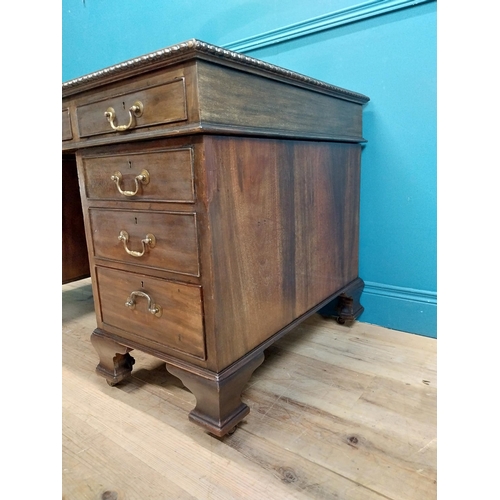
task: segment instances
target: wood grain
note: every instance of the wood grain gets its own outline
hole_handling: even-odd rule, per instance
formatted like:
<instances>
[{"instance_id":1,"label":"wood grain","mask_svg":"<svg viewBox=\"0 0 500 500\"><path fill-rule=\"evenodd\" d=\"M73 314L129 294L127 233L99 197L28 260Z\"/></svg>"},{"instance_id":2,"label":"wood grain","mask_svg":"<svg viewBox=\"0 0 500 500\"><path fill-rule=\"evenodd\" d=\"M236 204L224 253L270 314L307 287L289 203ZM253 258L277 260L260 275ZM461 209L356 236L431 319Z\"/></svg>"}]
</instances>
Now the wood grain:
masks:
<instances>
[{"instance_id":1,"label":"wood grain","mask_svg":"<svg viewBox=\"0 0 500 500\"><path fill-rule=\"evenodd\" d=\"M63 84L63 108L70 108L70 118L75 124L72 140L66 135L62 147L66 150L109 143L120 143L130 141L207 132L297 138L322 139L355 142L365 141L362 136L362 105L368 101L368 97L240 54L237 54L197 41L181 55L178 49L186 44L176 45L175 54L166 49L153 58L146 57L119 65L116 72L110 68ZM117 123L123 125L129 122L128 109L137 99L143 101L145 108L144 115L138 118L134 128L123 133L114 133L103 114L111 104L117 114Z\"/></svg>"},{"instance_id":2,"label":"wood grain","mask_svg":"<svg viewBox=\"0 0 500 500\"><path fill-rule=\"evenodd\" d=\"M121 271L100 266L96 272L100 296L99 327L104 329L108 326L118 329L123 337L142 342L163 352L171 353L177 351L202 359L206 357L201 288L197 286L163 280L146 275ZM148 312L148 298L141 297L136 299L134 308L127 307L126 303L130 295L136 291L147 294L153 303L161 307L162 311L159 317Z\"/></svg>"},{"instance_id":3,"label":"wood grain","mask_svg":"<svg viewBox=\"0 0 500 500\"><path fill-rule=\"evenodd\" d=\"M361 133L362 125L362 105L316 93L291 85L285 85L281 82L249 74L219 65L199 61L197 65L198 73L201 122L206 130L208 126L220 130L231 127L236 131L256 135L269 134L292 137L324 138L357 142L363 140Z\"/></svg>"},{"instance_id":4,"label":"wood grain","mask_svg":"<svg viewBox=\"0 0 500 500\"><path fill-rule=\"evenodd\" d=\"M217 363L214 369L220 370L356 278L358 271L359 186L360 178L359 161L360 145L211 136L204 138L204 155L206 159L208 211L211 229L210 242L203 242L201 252L210 251L212 262L211 278L203 284L213 295L213 324L207 319L207 332L217 331L217 346L209 357Z\"/></svg>"},{"instance_id":5,"label":"wood grain","mask_svg":"<svg viewBox=\"0 0 500 500\"><path fill-rule=\"evenodd\" d=\"M194 199L193 164L193 153L191 148L187 147L182 149L172 148L157 148L147 151L136 152L133 148L129 153L124 153L125 147L107 149L107 154L96 154L92 150L84 155L81 161L81 175L85 182L85 188L84 195L92 200L98 199L128 201L159 201L192 203ZM135 191L135 177L141 174L142 170L147 170L149 174L149 184L139 184L139 189L136 195L132 197L126 197L119 192L111 177L117 171L122 174L122 180L119 185L122 190Z\"/></svg>"},{"instance_id":6,"label":"wood grain","mask_svg":"<svg viewBox=\"0 0 500 500\"><path fill-rule=\"evenodd\" d=\"M137 101L141 102L144 107L142 115L134 119L132 130L146 127L187 120L185 78L180 78L161 85L142 88L138 87L128 94L119 94L113 97L101 98L97 97L95 102L77 107L76 114L80 138L113 132L110 124L104 116L106 110L110 107L116 112L115 126L126 125L130 122L129 108Z\"/></svg>"},{"instance_id":7,"label":"wood grain","mask_svg":"<svg viewBox=\"0 0 500 500\"><path fill-rule=\"evenodd\" d=\"M93 251L96 258L116 260L137 266L167 270L183 274L199 276L198 247L196 220L196 214L191 213L147 211L92 209L88 210L92 234ZM132 251L144 254L138 257L129 254L125 249L124 242L117 239L122 230L126 231L128 235L127 248ZM142 245L141 241L145 239L149 233L154 236L154 246Z\"/></svg>"},{"instance_id":8,"label":"wood grain","mask_svg":"<svg viewBox=\"0 0 500 500\"><path fill-rule=\"evenodd\" d=\"M233 435L218 440L188 421L187 412L195 406L194 396L166 371L164 363L139 351L132 351L136 361L131 377L117 387L108 387L94 371L98 359L90 341L89 332L96 327L90 279L63 285L62 406L63 413L62 492L65 500L100 499L114 492L116 500L173 499L262 499L435 500L436 493L436 340L357 322L349 328L314 315L266 351L266 362L255 371L243 394L243 401L252 409Z\"/></svg>"},{"instance_id":9,"label":"wood grain","mask_svg":"<svg viewBox=\"0 0 500 500\"><path fill-rule=\"evenodd\" d=\"M130 61L119 82L107 76L116 69L103 70L100 82L96 75L63 87L80 86L80 92L63 93L63 109L68 109L74 139L64 141L63 148L74 149L78 163L86 236L98 324L91 338L100 359L97 370L111 384L122 382L131 372L134 358L128 352L133 349L158 357L193 391L197 404L189 417L221 438L248 414L248 406L240 400L242 389L263 359L263 351L319 308L341 295L355 306L340 305L342 319L354 320L363 310L358 300L364 285L358 274L358 237L362 106L367 97L195 41L152 56L151 65ZM130 107L138 101L139 116L133 119ZM147 240L149 248L136 248ZM176 205L188 206L176 212Z\"/></svg>"}]
</instances>

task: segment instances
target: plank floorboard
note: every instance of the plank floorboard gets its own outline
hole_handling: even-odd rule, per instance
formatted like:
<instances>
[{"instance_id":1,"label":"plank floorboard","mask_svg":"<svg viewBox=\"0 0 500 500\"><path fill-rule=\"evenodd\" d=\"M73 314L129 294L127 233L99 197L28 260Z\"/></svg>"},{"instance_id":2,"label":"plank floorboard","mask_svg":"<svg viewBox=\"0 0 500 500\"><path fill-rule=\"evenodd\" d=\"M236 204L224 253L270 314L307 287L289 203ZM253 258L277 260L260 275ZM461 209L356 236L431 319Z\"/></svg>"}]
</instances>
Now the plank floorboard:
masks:
<instances>
[{"instance_id":1,"label":"plank floorboard","mask_svg":"<svg viewBox=\"0 0 500 500\"><path fill-rule=\"evenodd\" d=\"M436 340L357 322L351 328L314 315L267 350L265 363L255 371L242 396L252 410L233 435L216 439L188 421L187 414L195 405L194 396L174 377L167 372L163 362L138 351L132 351L136 361L131 378L113 388L94 372L98 359L90 341L90 333L96 327L90 279L63 285L62 408L62 494L64 500L250 499L431 500L436 498Z\"/></svg>"}]
</instances>

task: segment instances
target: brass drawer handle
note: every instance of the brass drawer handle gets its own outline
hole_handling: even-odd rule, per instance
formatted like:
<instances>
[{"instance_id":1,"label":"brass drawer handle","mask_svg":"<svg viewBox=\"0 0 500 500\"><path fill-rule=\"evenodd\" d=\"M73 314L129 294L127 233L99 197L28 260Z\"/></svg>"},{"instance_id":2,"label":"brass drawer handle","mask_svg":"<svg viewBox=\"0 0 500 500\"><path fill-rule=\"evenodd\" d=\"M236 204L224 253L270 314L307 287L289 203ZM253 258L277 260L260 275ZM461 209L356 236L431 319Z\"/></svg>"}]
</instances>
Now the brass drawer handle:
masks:
<instances>
[{"instance_id":1,"label":"brass drawer handle","mask_svg":"<svg viewBox=\"0 0 500 500\"><path fill-rule=\"evenodd\" d=\"M142 257L145 253L148 247L150 248L154 248L156 244L156 239L154 235L150 233L147 234L145 238L141 240L142 246L142 251L136 251L130 250L127 246L129 239L129 235L125 230L121 230L118 237L118 240L122 241L125 249L128 254L134 257Z\"/></svg>"},{"instance_id":2,"label":"brass drawer handle","mask_svg":"<svg viewBox=\"0 0 500 500\"><path fill-rule=\"evenodd\" d=\"M111 127L115 131L125 131L132 128L136 125L135 119L143 114L144 109L143 105L140 101L136 101L129 109L129 123L126 125L115 125L114 120L115 122L116 114L114 108L110 107L106 110L104 114Z\"/></svg>"},{"instance_id":3,"label":"brass drawer handle","mask_svg":"<svg viewBox=\"0 0 500 500\"><path fill-rule=\"evenodd\" d=\"M111 176L111 180L115 183L120 194L128 197L135 196L138 192L140 183L144 185L148 184L150 180L149 172L146 170L142 170L141 174L137 175L135 178L135 191L121 190L120 183L122 179L122 175L121 172L117 171Z\"/></svg>"},{"instance_id":4,"label":"brass drawer handle","mask_svg":"<svg viewBox=\"0 0 500 500\"><path fill-rule=\"evenodd\" d=\"M152 314L158 317L162 316L162 307L154 303L152 299L147 293L140 291L133 291L128 298L125 305L131 309L134 309L136 304L135 299L137 297L143 297L147 299L147 303L148 311Z\"/></svg>"}]
</instances>

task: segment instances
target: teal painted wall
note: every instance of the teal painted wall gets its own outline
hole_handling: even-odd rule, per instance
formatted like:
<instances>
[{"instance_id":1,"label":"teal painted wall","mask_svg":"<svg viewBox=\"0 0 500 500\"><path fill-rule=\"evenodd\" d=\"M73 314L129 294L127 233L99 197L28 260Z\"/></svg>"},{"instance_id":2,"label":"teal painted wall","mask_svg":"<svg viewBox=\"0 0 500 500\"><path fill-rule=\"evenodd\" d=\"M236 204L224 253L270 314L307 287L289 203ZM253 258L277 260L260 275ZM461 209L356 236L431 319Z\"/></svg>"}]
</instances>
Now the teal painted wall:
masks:
<instances>
[{"instance_id":1,"label":"teal painted wall","mask_svg":"<svg viewBox=\"0 0 500 500\"><path fill-rule=\"evenodd\" d=\"M364 135L368 142L362 152L361 213L360 230L360 275L367 284L361 300L366 310L358 320L413 333L436 337L437 283L436 164L436 1L374 0L359 5L347 0L305 2L294 0L289 2L233 0L219 3L197 1L63 0L63 80L68 80L125 60L192 38L227 47L327 82L368 95L371 100L364 109Z\"/></svg>"}]
</instances>

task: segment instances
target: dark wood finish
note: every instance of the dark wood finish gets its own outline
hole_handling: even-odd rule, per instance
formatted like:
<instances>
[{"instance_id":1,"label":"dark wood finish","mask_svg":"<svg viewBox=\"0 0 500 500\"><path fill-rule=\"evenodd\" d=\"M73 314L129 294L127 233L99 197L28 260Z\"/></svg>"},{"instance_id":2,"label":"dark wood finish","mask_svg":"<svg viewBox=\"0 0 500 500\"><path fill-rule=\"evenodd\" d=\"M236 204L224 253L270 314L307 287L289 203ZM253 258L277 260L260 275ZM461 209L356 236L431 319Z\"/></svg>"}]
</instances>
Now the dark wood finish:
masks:
<instances>
[{"instance_id":1,"label":"dark wood finish","mask_svg":"<svg viewBox=\"0 0 500 500\"><path fill-rule=\"evenodd\" d=\"M285 133L292 137L296 135L305 138L324 138L359 142L361 135L361 105L341 99L333 99L329 96L310 92L300 87L285 85L278 81L263 78L219 65L200 61L197 66L199 83L199 98L202 124L205 130L212 129L216 131L241 132L245 129L255 135L279 136Z\"/></svg>"},{"instance_id":2,"label":"dark wood finish","mask_svg":"<svg viewBox=\"0 0 500 500\"><path fill-rule=\"evenodd\" d=\"M134 358L129 353L131 349L115 342L105 336L96 329L91 336L91 341L94 348L98 354L100 361L96 368L96 372L105 378L109 385L116 385L129 375L135 362Z\"/></svg>"},{"instance_id":3,"label":"dark wood finish","mask_svg":"<svg viewBox=\"0 0 500 500\"><path fill-rule=\"evenodd\" d=\"M193 157L191 148L187 147L183 149L166 149L124 154L122 148L113 150L113 154L90 156L83 156L85 180L85 195L89 198L98 200L104 199L125 201L129 200L121 194L111 176L117 171L122 174L121 190L135 191L135 177L140 174L143 170L147 170L150 176L148 184L140 184L138 193L129 199L134 201L142 200L189 203L194 203Z\"/></svg>"},{"instance_id":4,"label":"dark wood finish","mask_svg":"<svg viewBox=\"0 0 500 500\"><path fill-rule=\"evenodd\" d=\"M143 267L148 267L167 270L178 273L199 276L198 249L196 222L196 214L190 213L107 209L93 208L88 210L93 239L93 253L96 258L116 260ZM129 237L127 249L144 254L140 256L134 256L127 253L123 242L117 238L122 230L126 231ZM141 240L146 239L148 233L155 237L154 246L143 245Z\"/></svg>"},{"instance_id":5,"label":"dark wood finish","mask_svg":"<svg viewBox=\"0 0 500 500\"><path fill-rule=\"evenodd\" d=\"M85 240L84 222L80 198L76 164L75 157L71 155L63 155L62 160L62 282L66 283L91 276L90 275L89 260Z\"/></svg>"},{"instance_id":6,"label":"dark wood finish","mask_svg":"<svg viewBox=\"0 0 500 500\"><path fill-rule=\"evenodd\" d=\"M264 356L263 352L257 352L240 363L216 375L210 372L193 372L167 363L166 367L169 372L180 379L183 383L196 397L196 405L189 415L190 420L200 425L216 436L220 437L232 431L235 427L250 411L247 405L241 401L241 395L252 374L264 361Z\"/></svg>"},{"instance_id":7,"label":"dark wood finish","mask_svg":"<svg viewBox=\"0 0 500 500\"><path fill-rule=\"evenodd\" d=\"M362 280L358 276L358 251L361 115L367 97L196 41L190 42L63 85L63 110L68 108L72 138L63 142L63 148L76 152L87 243L89 249L97 326L92 338L101 359L98 371L111 383L129 371L128 350L138 349L166 361L168 370L180 378L198 400L189 418L219 437L229 432L249 411L241 400L241 392L254 370L262 363L264 350L311 314L333 301L339 318L352 320L361 313ZM103 114L108 106L123 107L117 123L128 122L128 107L139 97L147 109L130 130L113 133ZM118 236L123 229L129 234L128 249L140 252L147 234L155 235L155 247L146 247L142 256L129 256ZM149 183L135 183L143 169L148 171ZM110 177L120 171L120 190ZM119 192L137 190L131 197Z\"/></svg>"},{"instance_id":8,"label":"dark wood finish","mask_svg":"<svg viewBox=\"0 0 500 500\"><path fill-rule=\"evenodd\" d=\"M98 145L208 132L346 141L355 143L364 141L362 134L362 105L369 100L366 96L319 81L249 57L222 50L197 40L187 42L129 62L63 84L63 93L74 123L81 123L84 115L85 128L74 127L73 140L63 142L63 150ZM122 111L117 123L125 125L128 121L128 109L137 96L146 97L150 88L158 88L177 79L183 79L185 87L186 120L177 116L170 121L148 118L150 112L154 116L170 106L179 109L180 97L163 94L161 104L156 98L146 104L143 117L137 118L137 127L125 132L114 133L103 114L110 104Z\"/></svg>"},{"instance_id":9,"label":"dark wood finish","mask_svg":"<svg viewBox=\"0 0 500 500\"><path fill-rule=\"evenodd\" d=\"M134 130L149 126L161 125L173 122L183 121L187 119L185 82L183 77L173 81L167 82L162 85L136 90L132 93L122 94L77 107L77 120L80 138L109 133L110 125L103 113L111 106L116 112L116 125L125 125L130 121L129 109L136 101L140 101L144 106L144 113L136 119L137 123ZM158 106L159 103L166 103L162 106Z\"/></svg>"},{"instance_id":10,"label":"dark wood finish","mask_svg":"<svg viewBox=\"0 0 500 500\"><path fill-rule=\"evenodd\" d=\"M364 287L364 282L359 278L352 283L339 295L332 301L318 311L321 316L328 318L335 318L339 324L349 324L355 321L360 315L364 309L360 302L360 297Z\"/></svg>"},{"instance_id":11,"label":"dark wood finish","mask_svg":"<svg viewBox=\"0 0 500 500\"><path fill-rule=\"evenodd\" d=\"M207 331L215 333L216 346L210 358L216 361L212 369L221 370L358 276L359 164L360 146L336 143L210 136L204 138L205 171L211 176L207 180L208 217L211 230L209 244L202 243L201 249L210 248L212 276L203 286L211 290L213 313L207 317Z\"/></svg>"},{"instance_id":12,"label":"dark wood finish","mask_svg":"<svg viewBox=\"0 0 500 500\"><path fill-rule=\"evenodd\" d=\"M153 346L162 351L173 352L178 351L201 359L205 359L205 350L201 288L198 286L163 280L146 275L121 271L98 266L95 276L98 288L100 307L100 314L104 330L107 325L120 329L123 337L135 339ZM148 311L148 303L146 298L142 297L137 298L135 308L126 307L126 302L133 291L145 292L154 303L162 308L162 314L158 317Z\"/></svg>"}]
</instances>

